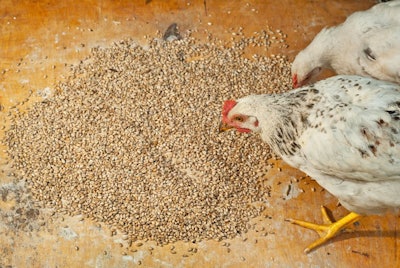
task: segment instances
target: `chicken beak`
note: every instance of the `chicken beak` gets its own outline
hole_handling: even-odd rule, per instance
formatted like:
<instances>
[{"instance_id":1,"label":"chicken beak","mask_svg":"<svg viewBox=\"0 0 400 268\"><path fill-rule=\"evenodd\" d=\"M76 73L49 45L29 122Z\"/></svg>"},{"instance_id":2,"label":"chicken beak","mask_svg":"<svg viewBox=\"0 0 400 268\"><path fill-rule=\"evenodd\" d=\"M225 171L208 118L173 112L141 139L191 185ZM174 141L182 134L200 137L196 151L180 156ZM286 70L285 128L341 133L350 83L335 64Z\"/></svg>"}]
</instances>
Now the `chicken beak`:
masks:
<instances>
[{"instance_id":1,"label":"chicken beak","mask_svg":"<svg viewBox=\"0 0 400 268\"><path fill-rule=\"evenodd\" d=\"M233 128L233 127L221 121L219 125L219 133L221 133L229 130Z\"/></svg>"}]
</instances>

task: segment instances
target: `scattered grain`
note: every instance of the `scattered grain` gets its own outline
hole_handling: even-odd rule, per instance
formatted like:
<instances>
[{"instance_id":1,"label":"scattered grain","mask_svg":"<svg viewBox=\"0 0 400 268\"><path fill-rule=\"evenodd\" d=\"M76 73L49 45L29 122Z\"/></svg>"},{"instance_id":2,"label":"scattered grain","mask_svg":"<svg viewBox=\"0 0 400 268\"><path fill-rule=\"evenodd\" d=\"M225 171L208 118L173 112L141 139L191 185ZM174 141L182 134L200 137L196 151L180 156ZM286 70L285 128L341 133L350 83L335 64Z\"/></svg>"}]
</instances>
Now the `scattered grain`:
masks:
<instances>
[{"instance_id":1,"label":"scattered grain","mask_svg":"<svg viewBox=\"0 0 400 268\"><path fill-rule=\"evenodd\" d=\"M19 177L27 180L35 199L57 211L72 215L81 214L85 217L108 224L125 233L133 240L152 240L161 245L179 240L188 241L231 238L247 231L246 222L260 213L260 209L249 205L265 198L261 170L268 165L267 161L271 156L268 148L256 135L231 132L218 134L221 105L224 100L251 94L281 92L290 89L290 65L285 57L273 57L255 56L250 59L244 57L246 48L250 43L268 47L270 40L266 32L248 40L239 28L232 45L222 46L220 41L209 37L209 43L202 43L189 36L183 39L170 42L154 39L150 41L146 49L129 40L121 41L108 48L94 48L89 60L72 69L73 75L65 82L57 85L55 93L44 101L38 103L26 114L16 114L6 135L8 152L19 172Z\"/></svg>"}]
</instances>

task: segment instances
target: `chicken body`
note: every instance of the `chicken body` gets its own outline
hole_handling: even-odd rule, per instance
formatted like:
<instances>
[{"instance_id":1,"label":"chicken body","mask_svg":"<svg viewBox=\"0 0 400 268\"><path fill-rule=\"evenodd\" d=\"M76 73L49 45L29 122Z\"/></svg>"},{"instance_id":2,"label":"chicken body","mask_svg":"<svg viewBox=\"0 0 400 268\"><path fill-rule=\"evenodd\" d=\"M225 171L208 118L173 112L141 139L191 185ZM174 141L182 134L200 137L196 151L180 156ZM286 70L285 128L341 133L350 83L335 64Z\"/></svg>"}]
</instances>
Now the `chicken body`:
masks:
<instances>
[{"instance_id":1,"label":"chicken body","mask_svg":"<svg viewBox=\"0 0 400 268\"><path fill-rule=\"evenodd\" d=\"M321 71L326 68L334 70L338 74L358 75L376 78L376 79L400 83L400 0L376 5L368 10L356 12L347 18L345 22L337 26L323 29L306 48L297 55L292 65L293 84L295 88L308 83L313 82Z\"/></svg>"},{"instance_id":2,"label":"chicken body","mask_svg":"<svg viewBox=\"0 0 400 268\"><path fill-rule=\"evenodd\" d=\"M349 210L361 215L382 213L386 211L400 209L400 85L358 76L336 76L280 95L254 95L245 97L236 101L227 101L224 106L222 122L228 127L235 128L242 132L254 131L260 134L262 139L286 162L308 174L323 187L340 200L341 204Z\"/></svg>"}]
</instances>

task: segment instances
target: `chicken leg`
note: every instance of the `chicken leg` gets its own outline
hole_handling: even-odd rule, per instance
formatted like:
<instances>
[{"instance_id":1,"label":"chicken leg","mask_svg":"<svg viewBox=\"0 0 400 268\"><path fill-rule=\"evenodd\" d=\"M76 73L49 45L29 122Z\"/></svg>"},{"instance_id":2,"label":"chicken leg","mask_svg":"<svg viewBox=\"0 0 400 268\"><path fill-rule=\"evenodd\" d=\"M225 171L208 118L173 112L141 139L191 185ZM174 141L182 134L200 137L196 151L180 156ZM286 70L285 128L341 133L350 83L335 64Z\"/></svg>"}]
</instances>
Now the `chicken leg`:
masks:
<instances>
[{"instance_id":1,"label":"chicken leg","mask_svg":"<svg viewBox=\"0 0 400 268\"><path fill-rule=\"evenodd\" d=\"M299 220L289 219L286 220L292 223L316 231L321 237L308 246L303 252L308 253L312 250L321 245L327 241L335 236L338 232L342 230L347 226L357 221L362 216L356 213L351 212L347 215L341 219L335 222L331 219L327 212L325 207L321 206L321 210L324 222L325 223L321 225L303 221Z\"/></svg>"}]
</instances>

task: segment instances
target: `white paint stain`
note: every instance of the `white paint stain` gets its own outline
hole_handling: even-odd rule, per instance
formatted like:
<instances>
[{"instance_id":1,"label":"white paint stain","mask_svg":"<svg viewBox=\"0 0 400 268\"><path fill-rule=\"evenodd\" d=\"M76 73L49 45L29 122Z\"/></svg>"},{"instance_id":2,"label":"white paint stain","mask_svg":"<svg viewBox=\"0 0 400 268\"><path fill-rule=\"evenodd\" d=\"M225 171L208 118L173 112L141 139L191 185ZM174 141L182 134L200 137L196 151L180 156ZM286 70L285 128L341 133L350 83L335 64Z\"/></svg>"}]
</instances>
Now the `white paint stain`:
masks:
<instances>
[{"instance_id":1,"label":"white paint stain","mask_svg":"<svg viewBox=\"0 0 400 268\"><path fill-rule=\"evenodd\" d=\"M60 229L59 235L64 238L68 240L70 240L74 239L78 237L78 234L73 231L70 227L64 227Z\"/></svg>"},{"instance_id":2,"label":"white paint stain","mask_svg":"<svg viewBox=\"0 0 400 268\"><path fill-rule=\"evenodd\" d=\"M161 265L159 266L162 267L169 268L173 268L182 267L180 266L175 266L172 264L165 261L158 259L153 260Z\"/></svg>"},{"instance_id":3,"label":"white paint stain","mask_svg":"<svg viewBox=\"0 0 400 268\"><path fill-rule=\"evenodd\" d=\"M20 83L23 84L27 84L31 81L28 79L26 79L22 78L24 79L20 79Z\"/></svg>"},{"instance_id":4,"label":"white paint stain","mask_svg":"<svg viewBox=\"0 0 400 268\"><path fill-rule=\"evenodd\" d=\"M49 98L52 94L52 89L48 87L45 88L37 91L37 95L43 98L44 99L45 99Z\"/></svg>"},{"instance_id":5,"label":"white paint stain","mask_svg":"<svg viewBox=\"0 0 400 268\"><path fill-rule=\"evenodd\" d=\"M123 260L129 262L127 261L132 262L134 261L134 260L133 256L127 255L126 256L122 256L122 258Z\"/></svg>"},{"instance_id":6,"label":"white paint stain","mask_svg":"<svg viewBox=\"0 0 400 268\"><path fill-rule=\"evenodd\" d=\"M283 195L285 199L285 200L289 200L295 198L296 198L303 192L302 190L298 188L298 184L296 183L291 183L286 186L288 187L284 187L283 191Z\"/></svg>"},{"instance_id":7,"label":"white paint stain","mask_svg":"<svg viewBox=\"0 0 400 268\"><path fill-rule=\"evenodd\" d=\"M139 264L139 260L140 262L148 255L147 252L146 252L142 250L138 251L134 253L134 258L133 262L138 265Z\"/></svg>"}]
</instances>

